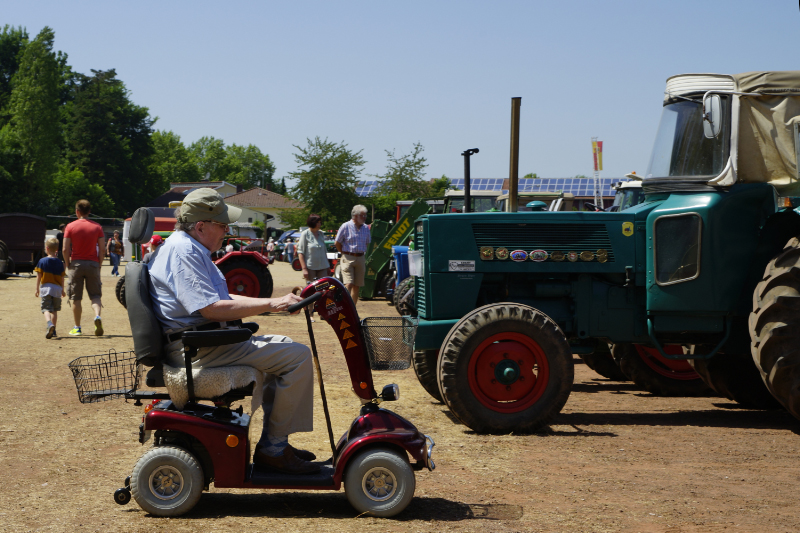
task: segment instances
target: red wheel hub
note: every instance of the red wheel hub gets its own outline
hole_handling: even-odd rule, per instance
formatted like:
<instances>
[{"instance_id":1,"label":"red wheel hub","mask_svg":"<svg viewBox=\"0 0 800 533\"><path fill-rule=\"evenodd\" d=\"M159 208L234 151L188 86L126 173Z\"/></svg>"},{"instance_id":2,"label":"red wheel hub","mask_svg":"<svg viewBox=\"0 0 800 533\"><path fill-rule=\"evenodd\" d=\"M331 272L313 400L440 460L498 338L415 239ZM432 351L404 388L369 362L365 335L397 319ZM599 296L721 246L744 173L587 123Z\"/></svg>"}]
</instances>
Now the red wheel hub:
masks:
<instances>
[{"instance_id":1,"label":"red wheel hub","mask_svg":"<svg viewBox=\"0 0 800 533\"><path fill-rule=\"evenodd\" d=\"M468 373L470 390L483 405L492 410L503 413L512 413L521 411L536 403L543 394L548 382L549 366L546 356L539 344L526 335L518 333L500 333L490 337L480 344L470 357Z\"/></svg>"},{"instance_id":2,"label":"red wheel hub","mask_svg":"<svg viewBox=\"0 0 800 533\"><path fill-rule=\"evenodd\" d=\"M668 378L679 380L697 380L701 379L694 369L686 360L680 359L668 359L663 357L657 349L636 344L635 347L639 356L645 363L649 367L657 373ZM684 352L680 346L669 345L664 348L666 354L673 355L679 355Z\"/></svg>"},{"instance_id":3,"label":"red wheel hub","mask_svg":"<svg viewBox=\"0 0 800 533\"><path fill-rule=\"evenodd\" d=\"M238 268L228 272L225 277L229 293L234 294L251 297L259 297L260 289L260 284L255 274L246 269Z\"/></svg>"}]
</instances>

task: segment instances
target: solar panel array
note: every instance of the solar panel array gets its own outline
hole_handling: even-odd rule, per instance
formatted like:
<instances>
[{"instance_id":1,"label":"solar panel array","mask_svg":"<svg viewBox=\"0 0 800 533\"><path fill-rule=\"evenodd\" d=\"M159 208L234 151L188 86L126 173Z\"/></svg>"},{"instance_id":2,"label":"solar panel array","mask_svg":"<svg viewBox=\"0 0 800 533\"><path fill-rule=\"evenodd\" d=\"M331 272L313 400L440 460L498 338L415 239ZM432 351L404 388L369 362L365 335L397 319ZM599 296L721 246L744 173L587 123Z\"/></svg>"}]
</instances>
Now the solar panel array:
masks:
<instances>
[{"instance_id":1,"label":"solar panel array","mask_svg":"<svg viewBox=\"0 0 800 533\"><path fill-rule=\"evenodd\" d=\"M503 178L475 178L470 180L470 189L473 190L487 190L486 191L501 190L504 180ZM455 179L450 179L451 187L461 190L464 188L464 178L457 178Z\"/></svg>"},{"instance_id":2,"label":"solar panel array","mask_svg":"<svg viewBox=\"0 0 800 533\"><path fill-rule=\"evenodd\" d=\"M518 192L555 192L570 193L577 197L592 197L594 193L594 178L520 178ZM471 190L499 191L498 193L506 193L509 191L502 189L504 178L476 178L470 180ZM379 180L364 180L357 183L356 192L359 196L370 197L378 185ZM611 187L614 183L628 180L624 178L600 178L601 196L608 197L614 196L615 192ZM451 187L462 191L464 187L464 178L450 179Z\"/></svg>"},{"instance_id":3,"label":"solar panel array","mask_svg":"<svg viewBox=\"0 0 800 533\"><path fill-rule=\"evenodd\" d=\"M373 192L378 185L378 180L364 180L357 183L356 188L356 195L363 197L367 197L371 196Z\"/></svg>"}]
</instances>

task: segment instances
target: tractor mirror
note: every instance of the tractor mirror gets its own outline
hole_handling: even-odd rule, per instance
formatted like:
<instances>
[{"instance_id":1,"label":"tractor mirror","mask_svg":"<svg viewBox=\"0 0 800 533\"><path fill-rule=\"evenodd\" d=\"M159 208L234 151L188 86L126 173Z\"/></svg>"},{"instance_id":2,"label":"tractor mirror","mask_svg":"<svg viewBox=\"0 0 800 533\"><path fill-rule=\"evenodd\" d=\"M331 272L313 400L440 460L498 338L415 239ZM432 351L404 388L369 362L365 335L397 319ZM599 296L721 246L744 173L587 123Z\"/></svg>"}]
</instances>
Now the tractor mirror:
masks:
<instances>
[{"instance_id":1,"label":"tractor mirror","mask_svg":"<svg viewBox=\"0 0 800 533\"><path fill-rule=\"evenodd\" d=\"M705 137L711 139L715 138L720 134L722 118L721 115L721 105L719 95L714 94L704 99L703 108L703 128Z\"/></svg>"}]
</instances>

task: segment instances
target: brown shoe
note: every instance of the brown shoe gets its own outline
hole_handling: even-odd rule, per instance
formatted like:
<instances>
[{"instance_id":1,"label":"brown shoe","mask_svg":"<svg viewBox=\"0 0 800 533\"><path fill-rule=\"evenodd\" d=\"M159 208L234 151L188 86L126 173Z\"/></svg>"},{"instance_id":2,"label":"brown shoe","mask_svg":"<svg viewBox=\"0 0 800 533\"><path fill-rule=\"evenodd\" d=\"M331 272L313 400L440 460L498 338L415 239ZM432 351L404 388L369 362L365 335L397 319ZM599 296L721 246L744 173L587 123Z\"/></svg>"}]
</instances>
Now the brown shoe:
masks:
<instances>
[{"instance_id":1,"label":"brown shoe","mask_svg":"<svg viewBox=\"0 0 800 533\"><path fill-rule=\"evenodd\" d=\"M282 455L274 457L270 456L263 452L262 447L257 447L253 459L254 464L261 466L265 466L283 473L296 474L312 474L320 471L320 465L302 459L298 457L297 452L291 445L287 445ZM305 453L312 455L310 452Z\"/></svg>"}]
</instances>

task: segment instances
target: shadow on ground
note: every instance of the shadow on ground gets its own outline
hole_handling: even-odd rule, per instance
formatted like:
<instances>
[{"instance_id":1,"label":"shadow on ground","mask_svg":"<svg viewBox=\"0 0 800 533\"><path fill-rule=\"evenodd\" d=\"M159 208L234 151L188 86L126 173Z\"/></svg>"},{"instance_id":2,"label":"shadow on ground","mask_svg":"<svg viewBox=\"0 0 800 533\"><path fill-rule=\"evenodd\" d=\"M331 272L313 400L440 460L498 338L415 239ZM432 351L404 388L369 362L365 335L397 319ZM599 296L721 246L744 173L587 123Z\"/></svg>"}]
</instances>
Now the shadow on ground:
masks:
<instances>
[{"instance_id":1,"label":"shadow on ground","mask_svg":"<svg viewBox=\"0 0 800 533\"><path fill-rule=\"evenodd\" d=\"M181 519L194 519L218 518L232 516L245 517L268 516L274 518L302 518L321 517L337 519L355 519L360 515L349 503L344 493L320 493L311 494L297 493L222 494L218 493L204 494L196 507ZM523 516L523 508L517 505L495 504L470 504L455 502L442 498L415 497L404 511L392 519L399 521L411 521L415 520L430 521L458 521L474 519L517 520ZM130 512L141 512L135 505L130 508Z\"/></svg>"}]
</instances>

